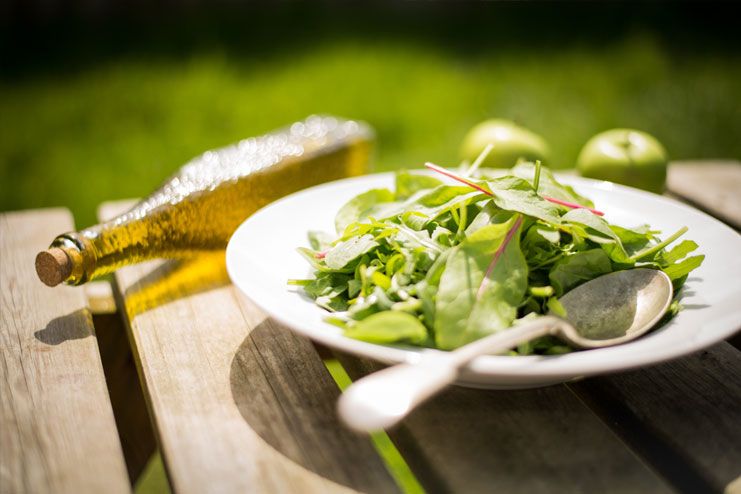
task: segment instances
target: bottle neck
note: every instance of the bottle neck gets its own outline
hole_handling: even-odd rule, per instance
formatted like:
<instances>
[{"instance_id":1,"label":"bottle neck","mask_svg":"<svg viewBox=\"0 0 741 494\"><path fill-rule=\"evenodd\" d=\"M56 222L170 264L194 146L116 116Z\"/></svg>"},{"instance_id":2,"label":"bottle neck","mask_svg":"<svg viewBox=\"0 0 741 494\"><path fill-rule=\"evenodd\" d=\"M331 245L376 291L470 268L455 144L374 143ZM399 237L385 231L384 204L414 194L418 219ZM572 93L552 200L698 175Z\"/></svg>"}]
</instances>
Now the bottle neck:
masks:
<instances>
[{"instance_id":1,"label":"bottle neck","mask_svg":"<svg viewBox=\"0 0 741 494\"><path fill-rule=\"evenodd\" d=\"M91 242L83 237L77 232L70 232L60 235L55 238L50 247L54 247L62 249L69 259L71 263L72 267L68 276L64 283L71 285L77 285L82 284L92 279L95 271L96 257Z\"/></svg>"},{"instance_id":2,"label":"bottle neck","mask_svg":"<svg viewBox=\"0 0 741 494\"><path fill-rule=\"evenodd\" d=\"M190 239L184 236L186 225L178 225L166 220L172 216L179 216L175 210L182 209L183 204L171 206L173 210L151 212L143 217L138 217L130 211L108 222L99 224L77 232L68 232L57 237L50 246L62 249L70 260L72 267L69 276L63 281L70 285L79 285L113 272L123 266L157 258L179 258L186 257L197 251L223 247L220 242L214 246L188 246ZM190 226L197 229L198 225L191 219Z\"/></svg>"}]
</instances>

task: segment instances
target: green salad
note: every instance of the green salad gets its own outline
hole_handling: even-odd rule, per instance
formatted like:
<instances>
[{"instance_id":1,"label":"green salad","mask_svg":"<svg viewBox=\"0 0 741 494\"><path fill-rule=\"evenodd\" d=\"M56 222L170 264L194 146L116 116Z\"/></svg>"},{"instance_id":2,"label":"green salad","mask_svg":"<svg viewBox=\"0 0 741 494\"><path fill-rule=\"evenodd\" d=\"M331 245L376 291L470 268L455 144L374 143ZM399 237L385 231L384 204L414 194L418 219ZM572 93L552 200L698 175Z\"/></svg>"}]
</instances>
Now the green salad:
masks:
<instances>
[{"instance_id":1,"label":"green salad","mask_svg":"<svg viewBox=\"0 0 741 494\"><path fill-rule=\"evenodd\" d=\"M326 321L341 327L346 336L378 344L404 344L449 350L547 312L565 316L558 298L581 283L610 272L644 266L663 270L672 279L676 293L691 271L702 263L704 255L688 255L699 247L692 240L675 241L688 230L684 227L663 240L647 225L630 228L609 224L592 202L566 185L559 183L551 172L537 163L520 163L506 174L472 168L458 173L429 164L436 175L400 171L396 174L395 189L372 189L353 198L338 211L335 220L336 234L309 232L310 248L298 248L315 271L312 279L290 280L290 284L299 285L316 304L330 312ZM572 350L554 337L544 337L519 346L512 354L557 354Z\"/></svg>"}]
</instances>

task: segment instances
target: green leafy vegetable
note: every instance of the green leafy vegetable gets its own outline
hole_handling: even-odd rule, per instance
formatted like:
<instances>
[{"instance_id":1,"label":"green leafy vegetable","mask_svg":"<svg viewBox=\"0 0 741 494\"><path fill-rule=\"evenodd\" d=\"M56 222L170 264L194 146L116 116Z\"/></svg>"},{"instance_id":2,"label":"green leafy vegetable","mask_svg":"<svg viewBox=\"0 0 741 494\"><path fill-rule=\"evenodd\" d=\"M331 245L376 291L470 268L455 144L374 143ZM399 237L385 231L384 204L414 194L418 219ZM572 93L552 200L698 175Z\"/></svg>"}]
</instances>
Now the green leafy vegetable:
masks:
<instances>
[{"instance_id":1,"label":"green leafy vegetable","mask_svg":"<svg viewBox=\"0 0 741 494\"><path fill-rule=\"evenodd\" d=\"M590 200L576 193L572 187L559 183L549 169L541 166L539 176L537 192L543 196L549 197L583 205L589 207L595 206ZM527 162L523 162L516 165L512 170L512 175L519 178L526 180L534 185L536 173L536 168L535 164Z\"/></svg>"},{"instance_id":2,"label":"green leafy vegetable","mask_svg":"<svg viewBox=\"0 0 741 494\"><path fill-rule=\"evenodd\" d=\"M527 288L527 265L519 245L519 229L523 220L519 217L506 223L489 225L475 232L452 251L441 278L436 300L435 341L439 348L452 349L491 333L510 327L517 314L517 309Z\"/></svg>"},{"instance_id":3,"label":"green leafy vegetable","mask_svg":"<svg viewBox=\"0 0 741 494\"><path fill-rule=\"evenodd\" d=\"M443 182L437 178L426 175L413 174L406 171L401 171L396 174L395 187L396 185L396 199L406 199L418 191L426 189L431 189L443 184Z\"/></svg>"},{"instance_id":4,"label":"green leafy vegetable","mask_svg":"<svg viewBox=\"0 0 741 494\"><path fill-rule=\"evenodd\" d=\"M338 233L342 233L347 226L366 216L372 207L382 203L391 202L394 198L394 194L387 189L373 189L357 196L343 206L337 214L335 220L335 228Z\"/></svg>"},{"instance_id":5,"label":"green leafy vegetable","mask_svg":"<svg viewBox=\"0 0 741 494\"><path fill-rule=\"evenodd\" d=\"M428 337L427 330L417 317L405 312L391 310L373 314L347 329L346 336L379 344L402 343L419 344L425 342Z\"/></svg>"},{"instance_id":6,"label":"green leafy vegetable","mask_svg":"<svg viewBox=\"0 0 741 494\"><path fill-rule=\"evenodd\" d=\"M558 298L582 283L616 270L646 267L665 270L679 291L691 271L701 265L704 255L689 255L698 249L697 243L685 239L672 248L672 244L687 231L683 228L663 240L647 224L631 228L610 224L589 200L555 179L551 171L535 163L518 163L507 176L470 166L466 176L428 164L440 177L401 171L396 176L395 190L372 189L347 202L335 216L337 235L309 232L309 248L298 248L315 271L312 280L288 280L332 314L327 320L343 329L346 336L380 344L408 344L450 349L547 313L566 317ZM543 337L519 346L512 352L520 354L559 354L572 350L553 337ZM445 176L458 182L451 186L440 180Z\"/></svg>"},{"instance_id":7,"label":"green leafy vegetable","mask_svg":"<svg viewBox=\"0 0 741 494\"><path fill-rule=\"evenodd\" d=\"M345 241L338 243L327 252L324 258L324 262L328 268L335 270L343 269L352 261L373 249L379 245L374 239L372 235L367 234L357 237L353 237Z\"/></svg>"},{"instance_id":8,"label":"green leafy vegetable","mask_svg":"<svg viewBox=\"0 0 741 494\"><path fill-rule=\"evenodd\" d=\"M612 271L610 259L602 249L591 249L589 250L577 252L572 255L564 257L557 261L549 274L550 281L558 296L560 296L579 285L585 282Z\"/></svg>"},{"instance_id":9,"label":"green leafy vegetable","mask_svg":"<svg viewBox=\"0 0 741 494\"><path fill-rule=\"evenodd\" d=\"M541 220L551 224L557 224L561 223L559 207L545 200L534 191L531 184L524 180L511 176L507 176L487 181L486 185L493 194L492 202L501 209L509 211L515 211Z\"/></svg>"}]
</instances>

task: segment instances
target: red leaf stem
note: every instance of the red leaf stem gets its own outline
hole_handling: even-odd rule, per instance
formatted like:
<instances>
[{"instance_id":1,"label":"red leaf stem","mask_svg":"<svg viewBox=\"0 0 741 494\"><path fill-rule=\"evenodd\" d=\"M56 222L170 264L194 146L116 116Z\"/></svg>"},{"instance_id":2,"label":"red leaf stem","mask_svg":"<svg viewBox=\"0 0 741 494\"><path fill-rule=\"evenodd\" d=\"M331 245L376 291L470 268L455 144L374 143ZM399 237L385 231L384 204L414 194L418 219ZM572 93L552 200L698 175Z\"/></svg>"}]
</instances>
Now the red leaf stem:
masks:
<instances>
[{"instance_id":1,"label":"red leaf stem","mask_svg":"<svg viewBox=\"0 0 741 494\"><path fill-rule=\"evenodd\" d=\"M572 209L581 208L586 209L590 211L594 214L600 216L604 216L604 212L582 205L546 196L541 196L546 200L550 202L564 206Z\"/></svg>"},{"instance_id":2,"label":"red leaf stem","mask_svg":"<svg viewBox=\"0 0 741 494\"><path fill-rule=\"evenodd\" d=\"M475 183L465 178L437 165L427 162L424 166L436 172L460 182L465 184L490 196L494 196L494 194ZM582 205L546 196L540 196L544 199L550 202L574 209L577 208L581 208L586 209L599 216L604 216L605 213L595 209Z\"/></svg>"},{"instance_id":3,"label":"red leaf stem","mask_svg":"<svg viewBox=\"0 0 741 494\"><path fill-rule=\"evenodd\" d=\"M493 193L487 190L471 181L446 169L432 163L427 162L424 166L434 171L465 184L490 196L494 195Z\"/></svg>"}]
</instances>

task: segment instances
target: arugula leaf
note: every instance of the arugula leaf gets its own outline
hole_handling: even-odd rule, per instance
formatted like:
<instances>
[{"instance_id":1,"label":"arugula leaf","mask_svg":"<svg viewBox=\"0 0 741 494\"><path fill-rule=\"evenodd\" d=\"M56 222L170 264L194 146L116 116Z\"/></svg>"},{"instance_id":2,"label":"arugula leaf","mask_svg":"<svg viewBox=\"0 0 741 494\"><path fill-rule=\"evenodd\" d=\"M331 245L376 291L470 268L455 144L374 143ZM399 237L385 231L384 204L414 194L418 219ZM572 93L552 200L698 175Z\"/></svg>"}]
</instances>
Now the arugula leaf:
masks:
<instances>
[{"instance_id":1,"label":"arugula leaf","mask_svg":"<svg viewBox=\"0 0 741 494\"><path fill-rule=\"evenodd\" d=\"M692 256L687 258L682 261L664 268L662 269L674 283L679 280L701 265L705 257L704 255L699 255L697 256Z\"/></svg>"},{"instance_id":2,"label":"arugula leaf","mask_svg":"<svg viewBox=\"0 0 741 494\"><path fill-rule=\"evenodd\" d=\"M699 246L693 241L689 240L685 240L670 250L662 253L660 259L666 264L672 264L686 257L690 253L696 250Z\"/></svg>"}]
</instances>

